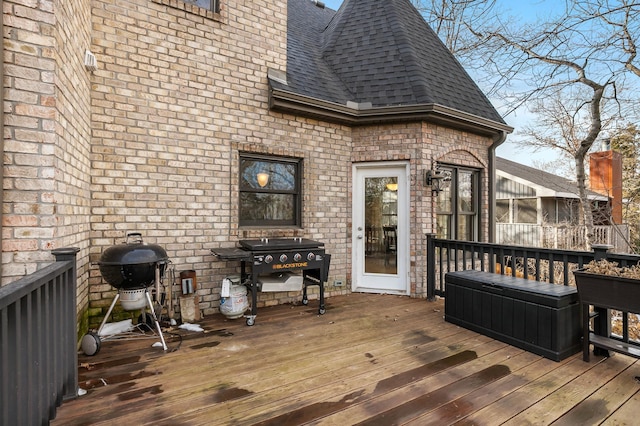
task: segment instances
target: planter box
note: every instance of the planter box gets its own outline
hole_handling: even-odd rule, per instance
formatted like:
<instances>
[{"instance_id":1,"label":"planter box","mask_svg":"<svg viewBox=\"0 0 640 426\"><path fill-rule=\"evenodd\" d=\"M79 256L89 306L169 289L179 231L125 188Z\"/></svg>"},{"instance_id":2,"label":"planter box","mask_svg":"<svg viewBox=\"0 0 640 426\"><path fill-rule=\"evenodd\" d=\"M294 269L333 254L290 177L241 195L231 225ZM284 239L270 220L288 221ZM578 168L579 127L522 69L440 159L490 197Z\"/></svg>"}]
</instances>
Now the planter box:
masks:
<instances>
[{"instance_id":1,"label":"planter box","mask_svg":"<svg viewBox=\"0 0 640 426\"><path fill-rule=\"evenodd\" d=\"M574 273L581 303L629 312L640 313L640 280L613 276L589 273L582 270L576 270Z\"/></svg>"},{"instance_id":2,"label":"planter box","mask_svg":"<svg viewBox=\"0 0 640 426\"><path fill-rule=\"evenodd\" d=\"M634 313L640 313L640 280L614 276L589 273L583 270L575 270L574 274L582 307L583 341L583 359L589 362L589 343L597 347L618 352L640 358L640 345L631 344L617 339L613 339L608 336L595 335L589 331L590 316L589 309L590 304L596 307Z\"/></svg>"},{"instance_id":3,"label":"planter box","mask_svg":"<svg viewBox=\"0 0 640 426\"><path fill-rule=\"evenodd\" d=\"M468 270L447 273L445 277L445 320L512 345L557 361L579 352L582 346L580 340L582 335L579 299L575 287L551 284L480 271Z\"/></svg>"}]
</instances>

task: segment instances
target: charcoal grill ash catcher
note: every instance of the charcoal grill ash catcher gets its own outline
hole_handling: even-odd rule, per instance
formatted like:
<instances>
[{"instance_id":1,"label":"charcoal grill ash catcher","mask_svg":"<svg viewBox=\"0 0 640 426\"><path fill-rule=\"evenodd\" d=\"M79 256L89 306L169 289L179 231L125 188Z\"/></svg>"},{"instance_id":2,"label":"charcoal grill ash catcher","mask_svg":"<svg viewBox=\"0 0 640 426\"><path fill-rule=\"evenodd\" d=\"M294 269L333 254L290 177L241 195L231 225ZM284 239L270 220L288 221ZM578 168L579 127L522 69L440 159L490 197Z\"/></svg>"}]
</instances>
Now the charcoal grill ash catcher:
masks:
<instances>
[{"instance_id":1,"label":"charcoal grill ash catcher","mask_svg":"<svg viewBox=\"0 0 640 426\"><path fill-rule=\"evenodd\" d=\"M157 334L160 338L163 350L168 350L161 328L159 319L165 300L165 293L161 291L161 286L170 261L165 250L159 245L144 243L141 233L128 233L124 243L115 245L105 249L97 263L101 274L105 281L113 287L118 290L97 332L89 332L83 338L81 344L84 353L88 355L95 355L100 350L100 342L112 338L141 338L146 337L146 328L154 332L153 338ZM136 326L138 333L119 332L105 337L101 337L106 324L118 300L125 311L142 310ZM171 282L168 289L171 300ZM153 299L150 290L151 287L153 292Z\"/></svg>"}]
</instances>

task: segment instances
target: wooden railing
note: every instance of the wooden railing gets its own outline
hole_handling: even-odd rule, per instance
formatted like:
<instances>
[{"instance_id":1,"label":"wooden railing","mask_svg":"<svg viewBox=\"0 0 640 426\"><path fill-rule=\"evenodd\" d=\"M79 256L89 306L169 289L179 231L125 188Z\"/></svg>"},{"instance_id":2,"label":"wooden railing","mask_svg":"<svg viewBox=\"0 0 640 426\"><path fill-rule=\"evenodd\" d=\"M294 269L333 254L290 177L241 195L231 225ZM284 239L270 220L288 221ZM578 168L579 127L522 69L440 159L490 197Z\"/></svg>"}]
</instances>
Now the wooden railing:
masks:
<instances>
[{"instance_id":1,"label":"wooden railing","mask_svg":"<svg viewBox=\"0 0 640 426\"><path fill-rule=\"evenodd\" d=\"M64 399L75 397L78 385L77 365L76 296L76 255L78 248L54 250L56 262L28 276L0 288L0 425L37 425L46 424L55 417L56 409Z\"/></svg>"},{"instance_id":2,"label":"wooden railing","mask_svg":"<svg viewBox=\"0 0 640 426\"><path fill-rule=\"evenodd\" d=\"M571 249L577 247L586 247L587 240L584 227L580 226L556 225L544 225L521 223L496 223L496 239L499 243L535 247L542 247L554 249ZM610 226L594 226L592 240L594 244L612 246L612 251L624 253L629 251L630 231L628 225L614 225Z\"/></svg>"}]
</instances>

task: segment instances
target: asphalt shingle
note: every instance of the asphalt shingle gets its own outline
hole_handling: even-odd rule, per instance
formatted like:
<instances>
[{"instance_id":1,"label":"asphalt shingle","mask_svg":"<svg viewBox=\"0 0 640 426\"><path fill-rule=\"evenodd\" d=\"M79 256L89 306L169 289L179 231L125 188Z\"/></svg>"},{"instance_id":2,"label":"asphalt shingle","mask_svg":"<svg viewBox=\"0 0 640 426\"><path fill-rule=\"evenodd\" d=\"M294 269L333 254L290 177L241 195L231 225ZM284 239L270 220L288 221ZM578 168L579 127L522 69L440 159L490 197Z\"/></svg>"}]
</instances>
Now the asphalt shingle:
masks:
<instances>
[{"instance_id":1,"label":"asphalt shingle","mask_svg":"<svg viewBox=\"0 0 640 426\"><path fill-rule=\"evenodd\" d=\"M338 11L319 7L310 0L288 0L288 46L287 85L272 81L274 86L302 95L344 105L349 101L364 104L370 103L373 107L428 105L438 105L504 124L503 119L478 87L425 21L409 0L346 0Z\"/></svg>"}]
</instances>

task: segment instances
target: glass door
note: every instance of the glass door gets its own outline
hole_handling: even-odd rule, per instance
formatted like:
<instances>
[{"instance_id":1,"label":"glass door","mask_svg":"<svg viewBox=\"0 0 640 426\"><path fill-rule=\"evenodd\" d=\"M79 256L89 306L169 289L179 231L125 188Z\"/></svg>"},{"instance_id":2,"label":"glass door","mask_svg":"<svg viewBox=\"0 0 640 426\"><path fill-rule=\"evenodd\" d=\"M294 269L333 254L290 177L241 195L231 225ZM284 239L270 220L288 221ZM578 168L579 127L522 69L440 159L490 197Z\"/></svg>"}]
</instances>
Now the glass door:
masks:
<instances>
[{"instance_id":1,"label":"glass door","mask_svg":"<svg viewBox=\"0 0 640 426\"><path fill-rule=\"evenodd\" d=\"M353 291L360 291L401 293L406 295L408 288L408 281L407 277L408 265L406 253L408 253L408 182L407 165L377 163L355 166L354 197L354 263L354 278Z\"/></svg>"}]
</instances>

